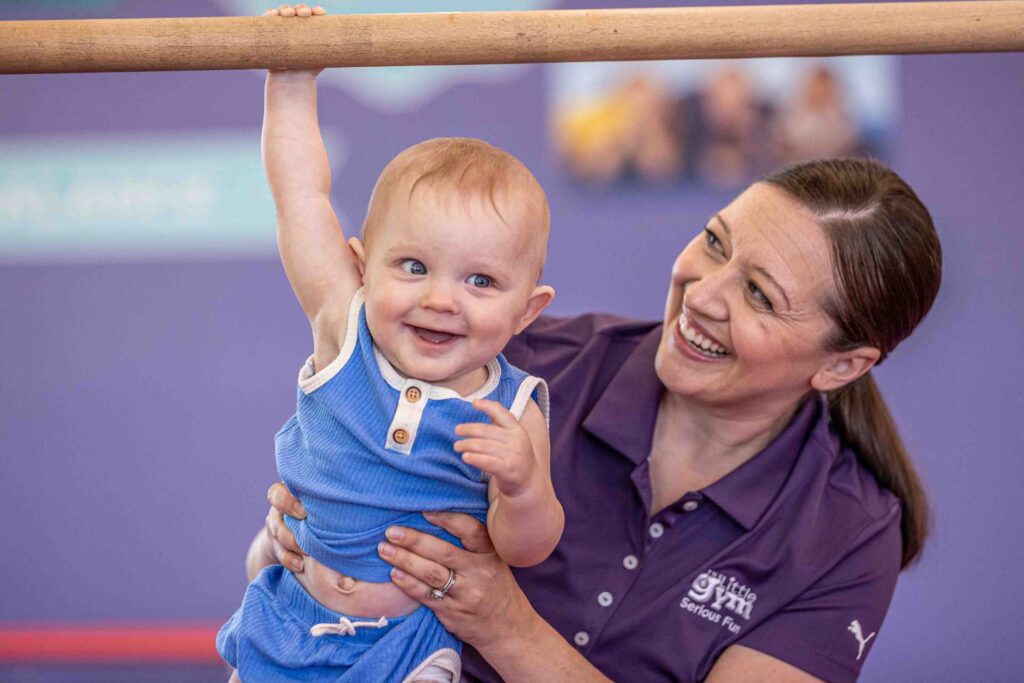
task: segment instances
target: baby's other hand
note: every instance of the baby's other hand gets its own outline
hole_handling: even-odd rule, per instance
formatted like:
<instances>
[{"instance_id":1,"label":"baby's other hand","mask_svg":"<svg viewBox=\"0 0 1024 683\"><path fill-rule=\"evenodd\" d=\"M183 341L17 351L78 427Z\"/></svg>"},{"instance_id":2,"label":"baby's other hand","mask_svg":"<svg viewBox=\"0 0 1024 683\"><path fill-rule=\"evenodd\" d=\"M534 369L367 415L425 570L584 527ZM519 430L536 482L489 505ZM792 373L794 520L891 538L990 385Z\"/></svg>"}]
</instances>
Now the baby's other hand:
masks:
<instances>
[{"instance_id":1,"label":"baby's other hand","mask_svg":"<svg viewBox=\"0 0 1024 683\"><path fill-rule=\"evenodd\" d=\"M291 17L296 16L304 18L316 15L321 16L327 14L323 7L317 6L311 8L303 2L294 6L287 4L282 4L275 8L267 9L262 16L272 16Z\"/></svg>"},{"instance_id":2,"label":"baby's other hand","mask_svg":"<svg viewBox=\"0 0 1024 683\"><path fill-rule=\"evenodd\" d=\"M541 471L529 435L518 419L498 402L478 398L472 405L486 414L493 423L467 423L458 425L455 430L456 435L466 437L455 442L454 449L462 454L463 461L489 474L494 478L500 492L505 496L516 497L542 482Z\"/></svg>"}]
</instances>

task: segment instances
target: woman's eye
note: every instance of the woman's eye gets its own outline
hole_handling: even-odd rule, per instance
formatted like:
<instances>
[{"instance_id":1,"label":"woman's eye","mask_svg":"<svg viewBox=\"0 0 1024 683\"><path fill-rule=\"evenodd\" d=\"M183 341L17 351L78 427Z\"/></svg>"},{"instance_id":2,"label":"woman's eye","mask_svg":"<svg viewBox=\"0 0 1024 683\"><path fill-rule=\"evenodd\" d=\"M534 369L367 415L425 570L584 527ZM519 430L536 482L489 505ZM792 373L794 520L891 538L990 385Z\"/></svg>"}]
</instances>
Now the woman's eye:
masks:
<instances>
[{"instance_id":1,"label":"woman's eye","mask_svg":"<svg viewBox=\"0 0 1024 683\"><path fill-rule=\"evenodd\" d=\"M723 246L721 242L717 236L709 229L705 229L705 238L706 244L710 247L722 252Z\"/></svg>"},{"instance_id":2,"label":"woman's eye","mask_svg":"<svg viewBox=\"0 0 1024 683\"><path fill-rule=\"evenodd\" d=\"M474 274L468 277L466 282L477 288L487 288L492 286L492 279L486 275L480 274Z\"/></svg>"},{"instance_id":3,"label":"woman's eye","mask_svg":"<svg viewBox=\"0 0 1024 683\"><path fill-rule=\"evenodd\" d=\"M759 289L755 283L749 281L748 285L748 289L756 301L764 308L769 311L774 310L772 303L760 289Z\"/></svg>"},{"instance_id":4,"label":"woman's eye","mask_svg":"<svg viewBox=\"0 0 1024 683\"><path fill-rule=\"evenodd\" d=\"M403 270L408 273L414 275L424 275L427 271L426 267L422 262L415 259L404 259L400 265Z\"/></svg>"}]
</instances>

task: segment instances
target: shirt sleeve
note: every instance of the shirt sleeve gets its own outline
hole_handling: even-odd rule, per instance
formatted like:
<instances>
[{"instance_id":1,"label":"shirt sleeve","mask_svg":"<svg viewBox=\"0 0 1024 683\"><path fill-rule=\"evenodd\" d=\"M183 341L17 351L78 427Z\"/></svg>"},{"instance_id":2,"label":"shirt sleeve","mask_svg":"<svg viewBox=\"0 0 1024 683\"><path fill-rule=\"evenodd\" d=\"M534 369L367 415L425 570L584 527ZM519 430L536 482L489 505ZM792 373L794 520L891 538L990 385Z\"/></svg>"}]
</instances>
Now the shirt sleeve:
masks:
<instances>
[{"instance_id":1,"label":"shirt sleeve","mask_svg":"<svg viewBox=\"0 0 1024 683\"><path fill-rule=\"evenodd\" d=\"M883 524L874 527L846 557L801 595L765 621L738 642L743 645L791 664L823 680L842 683L855 681L868 654L873 646L890 603L900 569L901 549L900 515L897 509Z\"/></svg>"}]
</instances>

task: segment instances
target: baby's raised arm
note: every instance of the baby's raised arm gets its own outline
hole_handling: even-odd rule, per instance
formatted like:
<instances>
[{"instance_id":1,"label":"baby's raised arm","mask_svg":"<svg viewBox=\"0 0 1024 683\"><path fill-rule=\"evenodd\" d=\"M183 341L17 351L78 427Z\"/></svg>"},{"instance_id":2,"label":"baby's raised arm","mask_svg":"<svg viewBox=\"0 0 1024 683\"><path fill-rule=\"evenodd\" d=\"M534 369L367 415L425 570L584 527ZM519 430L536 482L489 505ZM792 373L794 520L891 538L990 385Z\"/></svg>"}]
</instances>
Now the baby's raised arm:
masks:
<instances>
[{"instance_id":1,"label":"baby's raised arm","mask_svg":"<svg viewBox=\"0 0 1024 683\"><path fill-rule=\"evenodd\" d=\"M278 244L285 271L293 289L313 328L315 341L322 342L320 330L330 330L335 334L342 328L349 301L362 282L355 258L348 246L330 201L331 173L318 122L316 77L320 71L296 70L269 71L266 81L262 149L265 170L276 208ZM316 21L309 18L290 18L295 21Z\"/></svg>"}]
</instances>

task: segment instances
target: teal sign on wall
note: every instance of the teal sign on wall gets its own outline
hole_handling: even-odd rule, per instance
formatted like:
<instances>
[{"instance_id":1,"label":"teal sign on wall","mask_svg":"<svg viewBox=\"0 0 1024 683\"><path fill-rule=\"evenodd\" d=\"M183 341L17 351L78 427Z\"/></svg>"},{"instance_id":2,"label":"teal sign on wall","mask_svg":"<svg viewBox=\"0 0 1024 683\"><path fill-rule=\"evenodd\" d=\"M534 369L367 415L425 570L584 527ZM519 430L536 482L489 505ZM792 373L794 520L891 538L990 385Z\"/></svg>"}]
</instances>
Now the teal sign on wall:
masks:
<instances>
[{"instance_id":1,"label":"teal sign on wall","mask_svg":"<svg viewBox=\"0 0 1024 683\"><path fill-rule=\"evenodd\" d=\"M179 257L203 255L273 255L276 249L274 208L262 171L258 133L187 132L177 135L101 135L85 137L36 136L0 139L0 261L91 260Z\"/></svg>"}]
</instances>

